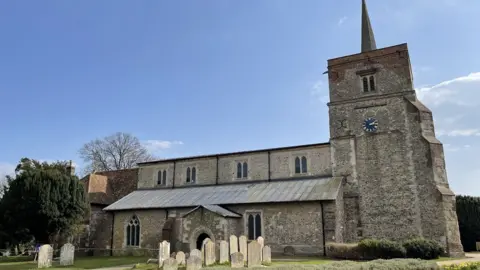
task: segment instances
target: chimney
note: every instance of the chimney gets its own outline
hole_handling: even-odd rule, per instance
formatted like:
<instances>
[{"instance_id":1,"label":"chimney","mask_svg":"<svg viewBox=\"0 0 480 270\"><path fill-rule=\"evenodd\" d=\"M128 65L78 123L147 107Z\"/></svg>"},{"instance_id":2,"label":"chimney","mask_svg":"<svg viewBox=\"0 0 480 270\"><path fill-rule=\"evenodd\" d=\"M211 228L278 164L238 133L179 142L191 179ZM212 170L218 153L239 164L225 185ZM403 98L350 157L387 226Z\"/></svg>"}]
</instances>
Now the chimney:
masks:
<instances>
[{"instance_id":1,"label":"chimney","mask_svg":"<svg viewBox=\"0 0 480 270\"><path fill-rule=\"evenodd\" d=\"M71 160L70 160L68 165L67 166L67 173L73 176L74 174L75 176L75 166L73 165Z\"/></svg>"}]
</instances>

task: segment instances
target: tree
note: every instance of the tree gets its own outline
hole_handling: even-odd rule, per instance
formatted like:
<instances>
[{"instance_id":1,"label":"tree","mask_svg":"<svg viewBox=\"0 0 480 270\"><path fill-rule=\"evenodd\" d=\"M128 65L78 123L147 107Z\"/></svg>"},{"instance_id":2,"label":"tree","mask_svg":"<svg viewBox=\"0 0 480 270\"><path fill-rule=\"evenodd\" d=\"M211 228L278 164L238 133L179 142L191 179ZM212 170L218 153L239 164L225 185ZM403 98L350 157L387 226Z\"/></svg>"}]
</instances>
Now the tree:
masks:
<instances>
[{"instance_id":1,"label":"tree","mask_svg":"<svg viewBox=\"0 0 480 270\"><path fill-rule=\"evenodd\" d=\"M98 171L108 171L115 170L134 168L138 162L153 160L153 156L148 153L148 151L140 142L136 137L130 134L118 132L102 139L95 139L85 144L79 151L80 157L88 164L86 170L87 172Z\"/></svg>"},{"instance_id":2,"label":"tree","mask_svg":"<svg viewBox=\"0 0 480 270\"><path fill-rule=\"evenodd\" d=\"M2 216L1 230L10 236L9 242L16 244L27 241L33 237L38 243L52 243L55 238L62 234L68 234L75 226L83 221L88 212L89 207L83 187L78 178L70 173L67 162L42 163L24 157L15 169L15 176L8 176L8 187L0 202L0 216Z\"/></svg>"}]
</instances>

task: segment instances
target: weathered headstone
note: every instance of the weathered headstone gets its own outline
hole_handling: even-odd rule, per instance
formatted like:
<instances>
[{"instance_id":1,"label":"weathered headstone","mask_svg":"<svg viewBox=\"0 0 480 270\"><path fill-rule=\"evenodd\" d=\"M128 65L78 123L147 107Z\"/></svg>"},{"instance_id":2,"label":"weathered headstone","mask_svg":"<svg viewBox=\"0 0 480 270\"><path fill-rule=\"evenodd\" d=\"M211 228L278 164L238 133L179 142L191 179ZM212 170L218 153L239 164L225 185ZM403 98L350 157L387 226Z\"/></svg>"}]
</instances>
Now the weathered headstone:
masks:
<instances>
[{"instance_id":1,"label":"weathered headstone","mask_svg":"<svg viewBox=\"0 0 480 270\"><path fill-rule=\"evenodd\" d=\"M204 261L206 266L210 266L214 264L215 264L216 260L215 248L215 244L211 241L207 241L207 242L205 245L205 254L204 252L205 257Z\"/></svg>"},{"instance_id":2,"label":"weathered headstone","mask_svg":"<svg viewBox=\"0 0 480 270\"><path fill-rule=\"evenodd\" d=\"M159 252L158 259L159 267L161 267L166 259L170 258L170 243L164 240L159 245Z\"/></svg>"},{"instance_id":3,"label":"weathered headstone","mask_svg":"<svg viewBox=\"0 0 480 270\"><path fill-rule=\"evenodd\" d=\"M53 253L53 249L50 245L46 244L47 245L42 245L39 250L38 257L38 268L47 268L52 266Z\"/></svg>"},{"instance_id":4,"label":"weathered headstone","mask_svg":"<svg viewBox=\"0 0 480 270\"><path fill-rule=\"evenodd\" d=\"M226 241L222 240L220 243L219 261L220 264L227 263L229 262L229 245Z\"/></svg>"},{"instance_id":5,"label":"weathered headstone","mask_svg":"<svg viewBox=\"0 0 480 270\"><path fill-rule=\"evenodd\" d=\"M178 268L178 263L176 259L172 258L167 258L163 263L163 270L177 270Z\"/></svg>"},{"instance_id":6,"label":"weathered headstone","mask_svg":"<svg viewBox=\"0 0 480 270\"><path fill-rule=\"evenodd\" d=\"M243 255L244 262L245 260L246 262L248 258L247 247L247 240L246 236L242 236L244 235L240 236L238 240L239 240L239 250Z\"/></svg>"},{"instance_id":7,"label":"weathered headstone","mask_svg":"<svg viewBox=\"0 0 480 270\"><path fill-rule=\"evenodd\" d=\"M268 246L264 246L262 250L262 263L270 264L271 262L271 248Z\"/></svg>"},{"instance_id":8,"label":"weathered headstone","mask_svg":"<svg viewBox=\"0 0 480 270\"><path fill-rule=\"evenodd\" d=\"M203 263L205 259L205 246L207 242L211 241L211 239L209 238L205 238L202 243L201 250L201 258Z\"/></svg>"},{"instance_id":9,"label":"weathered headstone","mask_svg":"<svg viewBox=\"0 0 480 270\"><path fill-rule=\"evenodd\" d=\"M195 253L191 252L189 257L186 262L186 270L198 270L202 268L202 262L201 258L193 254Z\"/></svg>"},{"instance_id":10,"label":"weathered headstone","mask_svg":"<svg viewBox=\"0 0 480 270\"><path fill-rule=\"evenodd\" d=\"M476 250L479 251L480 251L480 242L476 242Z\"/></svg>"},{"instance_id":11,"label":"weathered headstone","mask_svg":"<svg viewBox=\"0 0 480 270\"><path fill-rule=\"evenodd\" d=\"M260 245L261 246L261 250L263 249L264 245L264 238L261 236L260 235L257 239L257 241ZM262 256L262 252L260 252L261 259L263 262Z\"/></svg>"},{"instance_id":12,"label":"weathered headstone","mask_svg":"<svg viewBox=\"0 0 480 270\"><path fill-rule=\"evenodd\" d=\"M249 268L252 267L261 266L262 264L261 256L262 250L260 245L257 241L253 241L248 244L248 257L247 264Z\"/></svg>"},{"instance_id":13,"label":"weathered headstone","mask_svg":"<svg viewBox=\"0 0 480 270\"><path fill-rule=\"evenodd\" d=\"M178 264L181 265L185 265L186 261L185 257L185 253L181 251L179 251L176 255L176 259Z\"/></svg>"},{"instance_id":14,"label":"weathered headstone","mask_svg":"<svg viewBox=\"0 0 480 270\"><path fill-rule=\"evenodd\" d=\"M73 265L74 263L74 257L75 247L70 243L66 243L61 247L60 256L60 265L65 266Z\"/></svg>"},{"instance_id":15,"label":"weathered headstone","mask_svg":"<svg viewBox=\"0 0 480 270\"><path fill-rule=\"evenodd\" d=\"M239 251L238 248L238 240L237 236L233 235L231 235L229 239L229 246L230 250L229 253L230 255L234 253Z\"/></svg>"},{"instance_id":16,"label":"weathered headstone","mask_svg":"<svg viewBox=\"0 0 480 270\"><path fill-rule=\"evenodd\" d=\"M201 251L197 250L199 249L195 249L190 252L190 257L193 256L195 256L201 259L202 254Z\"/></svg>"},{"instance_id":17,"label":"weathered headstone","mask_svg":"<svg viewBox=\"0 0 480 270\"><path fill-rule=\"evenodd\" d=\"M244 261L244 255L240 252L236 252L232 254L231 255L231 268L243 268L245 264Z\"/></svg>"}]
</instances>

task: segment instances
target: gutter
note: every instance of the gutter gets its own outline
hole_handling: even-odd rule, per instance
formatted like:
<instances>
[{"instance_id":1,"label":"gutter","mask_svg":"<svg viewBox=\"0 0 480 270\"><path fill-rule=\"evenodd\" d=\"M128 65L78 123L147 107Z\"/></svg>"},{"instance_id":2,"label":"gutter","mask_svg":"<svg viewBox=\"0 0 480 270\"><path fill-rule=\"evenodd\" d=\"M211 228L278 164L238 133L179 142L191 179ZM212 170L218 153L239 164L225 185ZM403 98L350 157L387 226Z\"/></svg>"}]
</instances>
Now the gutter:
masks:
<instances>
[{"instance_id":1,"label":"gutter","mask_svg":"<svg viewBox=\"0 0 480 270\"><path fill-rule=\"evenodd\" d=\"M116 212L112 211L112 224L111 233L110 250L110 256L113 256L113 249L114 233L114 229L115 217L115 213Z\"/></svg>"},{"instance_id":2,"label":"gutter","mask_svg":"<svg viewBox=\"0 0 480 270\"><path fill-rule=\"evenodd\" d=\"M321 210L322 228L322 236L323 252L323 256L326 256L326 244L325 237L326 239L325 226L325 221L324 216L325 218L324 209L323 201L320 201Z\"/></svg>"}]
</instances>

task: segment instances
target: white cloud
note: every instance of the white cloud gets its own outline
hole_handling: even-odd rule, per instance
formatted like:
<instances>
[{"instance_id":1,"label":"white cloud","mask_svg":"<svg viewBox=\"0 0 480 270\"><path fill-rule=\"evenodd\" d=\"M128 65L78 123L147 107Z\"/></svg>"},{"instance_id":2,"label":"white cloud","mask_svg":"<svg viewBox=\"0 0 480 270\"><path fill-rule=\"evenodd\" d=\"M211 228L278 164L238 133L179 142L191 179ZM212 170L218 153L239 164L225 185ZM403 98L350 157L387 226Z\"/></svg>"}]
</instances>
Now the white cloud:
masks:
<instances>
[{"instance_id":1,"label":"white cloud","mask_svg":"<svg viewBox=\"0 0 480 270\"><path fill-rule=\"evenodd\" d=\"M183 145L183 142L179 141L173 141L153 140L147 140L142 143L147 150L153 153L155 153L163 150L168 149L174 146L175 145Z\"/></svg>"},{"instance_id":2,"label":"white cloud","mask_svg":"<svg viewBox=\"0 0 480 270\"><path fill-rule=\"evenodd\" d=\"M6 162L0 162L0 184L2 184L4 180L5 182L5 177L8 175L13 176L14 174L15 169L16 165Z\"/></svg>"},{"instance_id":3,"label":"white cloud","mask_svg":"<svg viewBox=\"0 0 480 270\"><path fill-rule=\"evenodd\" d=\"M473 96L480 96L478 89L480 86L480 72L476 72L465 76L442 82L436 85L429 87L424 87L417 89L417 94L420 99L428 105L436 107L446 103L464 107L467 106L474 106L479 104L478 99L472 99Z\"/></svg>"},{"instance_id":4,"label":"white cloud","mask_svg":"<svg viewBox=\"0 0 480 270\"><path fill-rule=\"evenodd\" d=\"M329 101L329 95L328 90L329 92L328 86L327 84L320 80L320 81L315 82L311 88L311 92L310 90L311 95L321 102L324 103L330 102Z\"/></svg>"},{"instance_id":5,"label":"white cloud","mask_svg":"<svg viewBox=\"0 0 480 270\"><path fill-rule=\"evenodd\" d=\"M349 17L343 16L345 17L340 18L337 24L338 26L342 26L344 23L348 18Z\"/></svg>"},{"instance_id":6,"label":"white cloud","mask_svg":"<svg viewBox=\"0 0 480 270\"><path fill-rule=\"evenodd\" d=\"M480 136L480 130L478 129L458 129L456 130L447 131L443 130L438 130L436 133L436 135L440 137L440 136L459 137L478 136Z\"/></svg>"}]
</instances>

